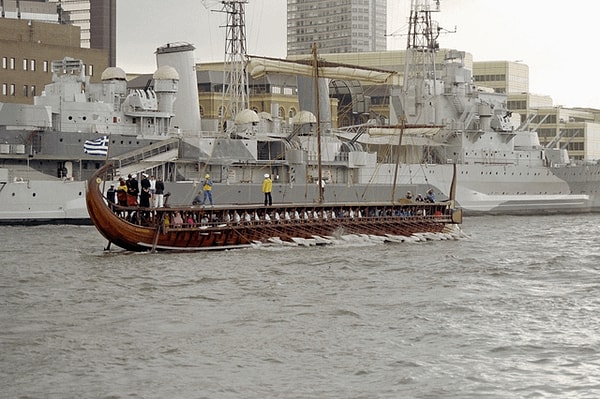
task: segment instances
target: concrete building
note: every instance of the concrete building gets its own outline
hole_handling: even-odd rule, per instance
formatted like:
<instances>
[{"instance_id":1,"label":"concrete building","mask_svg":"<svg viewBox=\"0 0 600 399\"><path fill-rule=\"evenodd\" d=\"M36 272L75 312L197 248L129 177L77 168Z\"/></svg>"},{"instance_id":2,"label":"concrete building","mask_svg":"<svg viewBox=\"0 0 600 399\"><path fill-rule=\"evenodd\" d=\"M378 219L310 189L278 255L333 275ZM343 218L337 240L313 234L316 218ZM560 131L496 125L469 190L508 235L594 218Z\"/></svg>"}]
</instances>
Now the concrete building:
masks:
<instances>
[{"instance_id":1,"label":"concrete building","mask_svg":"<svg viewBox=\"0 0 600 399\"><path fill-rule=\"evenodd\" d=\"M61 23L78 26L81 28L81 48L87 48L102 49L107 51L109 56L109 66L116 66L116 0L47 0L52 3L57 3L60 20Z\"/></svg>"},{"instance_id":2,"label":"concrete building","mask_svg":"<svg viewBox=\"0 0 600 399\"><path fill-rule=\"evenodd\" d=\"M344 53L353 52L384 51L386 47L386 28L387 0L331 0L327 1L319 0L287 0L287 55L310 54L313 43L318 43L320 53Z\"/></svg>"},{"instance_id":3,"label":"concrete building","mask_svg":"<svg viewBox=\"0 0 600 399\"><path fill-rule=\"evenodd\" d=\"M86 75L90 76L91 81L99 81L102 73L108 66L106 52L102 50L92 49L84 49L80 47L80 28L76 26L19 19L4 19L0 25L0 102L33 104L33 97L40 94L46 84L52 81L51 62L68 57L83 60L86 67Z\"/></svg>"},{"instance_id":4,"label":"concrete building","mask_svg":"<svg viewBox=\"0 0 600 399\"><path fill-rule=\"evenodd\" d=\"M473 79L475 84L493 89L498 93L520 93L529 92L529 66L521 62L501 61L486 61L484 62L475 62L473 65Z\"/></svg>"},{"instance_id":5,"label":"concrete building","mask_svg":"<svg viewBox=\"0 0 600 399\"><path fill-rule=\"evenodd\" d=\"M0 0L1 18L64 24L78 26L81 32L80 45L83 48L101 49L107 52L109 66L116 66L116 0Z\"/></svg>"}]
</instances>

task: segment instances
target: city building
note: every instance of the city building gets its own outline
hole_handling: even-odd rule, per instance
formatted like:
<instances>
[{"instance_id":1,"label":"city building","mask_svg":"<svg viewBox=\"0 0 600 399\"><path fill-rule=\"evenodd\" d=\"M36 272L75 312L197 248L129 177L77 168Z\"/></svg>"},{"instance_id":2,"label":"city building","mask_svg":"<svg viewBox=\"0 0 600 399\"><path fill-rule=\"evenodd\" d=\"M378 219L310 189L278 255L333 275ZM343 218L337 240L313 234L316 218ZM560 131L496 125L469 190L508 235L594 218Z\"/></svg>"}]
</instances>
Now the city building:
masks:
<instances>
[{"instance_id":1,"label":"city building","mask_svg":"<svg viewBox=\"0 0 600 399\"><path fill-rule=\"evenodd\" d=\"M496 93L520 93L529 92L529 66L521 62L501 61L486 61L484 62L474 62L472 70L474 83L478 85L493 89Z\"/></svg>"},{"instance_id":2,"label":"city building","mask_svg":"<svg viewBox=\"0 0 600 399\"><path fill-rule=\"evenodd\" d=\"M52 81L51 62L68 57L83 60L86 67L86 75L90 76L91 81L99 81L102 73L108 66L106 51L94 49L85 49L80 47L80 28L76 26L53 23L40 22L36 20L12 19L4 19L0 25L0 102L33 104L34 96L40 95L45 85Z\"/></svg>"},{"instance_id":3,"label":"city building","mask_svg":"<svg viewBox=\"0 0 600 399\"><path fill-rule=\"evenodd\" d=\"M116 0L47 0L52 3L57 3L61 23L79 26L81 29L81 47L86 48L102 49L107 51L109 58L108 62L109 66L116 66Z\"/></svg>"},{"instance_id":4,"label":"city building","mask_svg":"<svg viewBox=\"0 0 600 399\"><path fill-rule=\"evenodd\" d=\"M109 66L116 66L116 0L0 0L1 18L64 24L78 26L81 32L80 47L105 50L107 53Z\"/></svg>"},{"instance_id":5,"label":"city building","mask_svg":"<svg viewBox=\"0 0 600 399\"><path fill-rule=\"evenodd\" d=\"M318 43L320 53L338 53L380 51L386 50L387 6L387 0L287 0L287 55L310 54L313 43Z\"/></svg>"}]
</instances>

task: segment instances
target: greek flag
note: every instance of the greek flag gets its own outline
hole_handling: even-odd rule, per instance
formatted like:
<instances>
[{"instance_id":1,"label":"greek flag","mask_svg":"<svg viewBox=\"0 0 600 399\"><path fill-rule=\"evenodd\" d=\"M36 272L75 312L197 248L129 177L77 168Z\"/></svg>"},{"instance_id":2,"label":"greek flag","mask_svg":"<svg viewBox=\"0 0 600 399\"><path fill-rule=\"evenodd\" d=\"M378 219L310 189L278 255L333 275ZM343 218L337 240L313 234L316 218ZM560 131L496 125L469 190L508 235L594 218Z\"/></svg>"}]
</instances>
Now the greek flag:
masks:
<instances>
[{"instance_id":1,"label":"greek flag","mask_svg":"<svg viewBox=\"0 0 600 399\"><path fill-rule=\"evenodd\" d=\"M103 136L94 140L86 140L84 146L84 152L91 155L99 155L106 156L108 151L108 145L109 141L107 136Z\"/></svg>"}]
</instances>

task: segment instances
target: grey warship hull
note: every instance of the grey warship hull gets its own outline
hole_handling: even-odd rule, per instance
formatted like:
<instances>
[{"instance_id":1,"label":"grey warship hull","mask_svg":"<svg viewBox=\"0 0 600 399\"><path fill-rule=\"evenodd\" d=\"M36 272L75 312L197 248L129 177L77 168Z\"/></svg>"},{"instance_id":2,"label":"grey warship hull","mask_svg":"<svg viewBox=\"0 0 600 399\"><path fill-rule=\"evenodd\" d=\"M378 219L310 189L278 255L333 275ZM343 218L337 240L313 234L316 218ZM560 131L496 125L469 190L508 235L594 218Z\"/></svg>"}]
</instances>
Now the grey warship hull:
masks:
<instances>
[{"instance_id":1,"label":"grey warship hull","mask_svg":"<svg viewBox=\"0 0 600 399\"><path fill-rule=\"evenodd\" d=\"M198 89L191 45L168 45L157 50L157 71L145 89L128 90L124 71L111 67L102 75L102 83L92 84L83 74L83 63L68 59L53 64L53 80L35 100L34 106L0 104L0 223L91 223L85 205L86 182L109 158L120 165L117 175L103 180L116 183L119 177L144 173L164 179L171 205L189 205L201 189L200 180L207 172L214 182L213 195L217 204L260 204L263 199L261 184L265 172L273 177L273 200L279 204L321 201L318 182L325 182L324 200L338 202L378 202L403 200L407 190L417 195L432 189L440 202L449 198L454 164L457 168L456 202L465 215L575 213L600 212L600 165L596 162L571 161L566 150L541 146L537 135L507 109L507 95L481 90L474 84L471 72L465 65L463 52L447 49L441 71L435 65L438 38L428 36L425 47L408 47L403 86L390 89L390 115L386 125L364 124L358 132L328 127L318 137L314 113L302 110L290 120L245 108L223 131L223 121L201 121L198 106ZM258 59L247 66L253 79L271 73L281 73L281 62ZM360 75L355 71L330 78L322 68L317 87L327 87L327 79L371 79L373 74ZM85 142L104 137L108 143L105 154L93 155L84 151ZM327 100L320 107L321 120L331 120ZM436 30L426 26L414 35L431 35ZM434 8L426 7L410 11L415 14L428 13ZM433 68L425 70L426 60L428 55ZM331 72L344 74L348 66ZM320 97L312 92L305 97Z\"/></svg>"}]
</instances>

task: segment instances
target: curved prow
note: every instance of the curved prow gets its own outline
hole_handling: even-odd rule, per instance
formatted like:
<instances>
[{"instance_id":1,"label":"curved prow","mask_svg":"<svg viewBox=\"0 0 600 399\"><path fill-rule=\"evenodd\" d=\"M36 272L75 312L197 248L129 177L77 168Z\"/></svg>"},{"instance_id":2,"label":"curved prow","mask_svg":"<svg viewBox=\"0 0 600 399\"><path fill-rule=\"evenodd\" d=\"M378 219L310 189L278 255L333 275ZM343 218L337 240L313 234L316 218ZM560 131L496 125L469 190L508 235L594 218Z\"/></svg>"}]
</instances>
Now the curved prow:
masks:
<instances>
[{"instance_id":1,"label":"curved prow","mask_svg":"<svg viewBox=\"0 0 600 399\"><path fill-rule=\"evenodd\" d=\"M462 209L456 207L456 198L457 176L457 168L456 163L453 163L453 175L449 195L449 200L451 205L452 211L452 219L453 223L458 224L462 224Z\"/></svg>"},{"instance_id":2,"label":"curved prow","mask_svg":"<svg viewBox=\"0 0 600 399\"><path fill-rule=\"evenodd\" d=\"M89 215L93 223L101 234L109 241L127 250L145 250L136 243L143 238L144 232L140 232L137 226L131 224L116 215L114 211L108 205L104 197L101 186L107 179L114 167L113 163L109 161L95 173L92 176L88 181L86 195L86 203ZM154 236L155 229L147 229L146 235Z\"/></svg>"},{"instance_id":3,"label":"curved prow","mask_svg":"<svg viewBox=\"0 0 600 399\"><path fill-rule=\"evenodd\" d=\"M453 163L453 175L451 183L449 195L449 199L452 203L452 206L454 206L456 198L457 175L457 168L456 163Z\"/></svg>"},{"instance_id":4,"label":"curved prow","mask_svg":"<svg viewBox=\"0 0 600 399\"><path fill-rule=\"evenodd\" d=\"M109 211L104 199L104 198L101 188L101 184L107 179L103 178L108 174L108 172L113 166L111 162L109 161L92 175L88 181L86 195L86 204L88 212L93 223L97 226L108 216L109 218L113 216L112 211ZM103 229L99 228L100 233L110 240L110 239Z\"/></svg>"}]
</instances>

